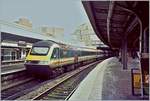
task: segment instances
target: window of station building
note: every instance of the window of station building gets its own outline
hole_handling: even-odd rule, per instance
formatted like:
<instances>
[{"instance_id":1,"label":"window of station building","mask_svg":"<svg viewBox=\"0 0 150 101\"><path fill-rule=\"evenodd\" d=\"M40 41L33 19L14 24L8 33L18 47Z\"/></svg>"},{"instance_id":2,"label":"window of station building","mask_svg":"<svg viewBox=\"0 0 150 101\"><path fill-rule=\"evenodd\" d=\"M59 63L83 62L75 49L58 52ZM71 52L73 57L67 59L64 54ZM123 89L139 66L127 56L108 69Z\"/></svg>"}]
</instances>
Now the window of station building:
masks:
<instances>
[{"instance_id":1,"label":"window of station building","mask_svg":"<svg viewBox=\"0 0 150 101\"><path fill-rule=\"evenodd\" d=\"M24 60L27 54L26 51L28 49L21 49L20 54L20 58ZM19 54L18 53L18 55L19 55Z\"/></svg>"},{"instance_id":2,"label":"window of station building","mask_svg":"<svg viewBox=\"0 0 150 101\"><path fill-rule=\"evenodd\" d=\"M11 53L10 49L2 49L1 52L1 61L10 60L11 60Z\"/></svg>"},{"instance_id":3,"label":"window of station building","mask_svg":"<svg viewBox=\"0 0 150 101\"><path fill-rule=\"evenodd\" d=\"M26 55L26 51L27 50L23 49L23 55Z\"/></svg>"},{"instance_id":4,"label":"window of station building","mask_svg":"<svg viewBox=\"0 0 150 101\"><path fill-rule=\"evenodd\" d=\"M21 59L21 49L17 49L16 52L16 58L17 60Z\"/></svg>"},{"instance_id":5,"label":"window of station building","mask_svg":"<svg viewBox=\"0 0 150 101\"><path fill-rule=\"evenodd\" d=\"M20 60L21 58L21 51L19 49L13 48L2 48L1 51L1 61L7 61L16 60Z\"/></svg>"},{"instance_id":6,"label":"window of station building","mask_svg":"<svg viewBox=\"0 0 150 101\"><path fill-rule=\"evenodd\" d=\"M25 51L26 53L26 57L31 49L26 49Z\"/></svg>"},{"instance_id":7,"label":"window of station building","mask_svg":"<svg viewBox=\"0 0 150 101\"><path fill-rule=\"evenodd\" d=\"M16 60L16 53L17 52L13 51L11 53L11 60Z\"/></svg>"}]
</instances>

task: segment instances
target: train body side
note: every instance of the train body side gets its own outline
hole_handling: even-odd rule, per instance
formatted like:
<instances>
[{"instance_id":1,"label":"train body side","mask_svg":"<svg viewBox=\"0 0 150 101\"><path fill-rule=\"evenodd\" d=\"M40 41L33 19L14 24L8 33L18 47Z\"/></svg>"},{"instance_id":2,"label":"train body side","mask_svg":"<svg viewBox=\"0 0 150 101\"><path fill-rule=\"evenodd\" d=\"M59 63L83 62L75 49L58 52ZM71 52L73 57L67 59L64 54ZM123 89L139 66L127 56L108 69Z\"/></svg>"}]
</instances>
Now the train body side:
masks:
<instances>
[{"instance_id":1,"label":"train body side","mask_svg":"<svg viewBox=\"0 0 150 101\"><path fill-rule=\"evenodd\" d=\"M79 48L66 45L61 45L53 42L47 41L42 41L34 44L32 48L28 54L26 58L25 66L28 71L34 74L40 75L44 75L49 76L53 74L57 71L63 72L65 66L72 65L88 61L94 60L100 57L100 54L97 53L100 52L95 49L91 49ZM69 67L72 68L72 66Z\"/></svg>"}]
</instances>

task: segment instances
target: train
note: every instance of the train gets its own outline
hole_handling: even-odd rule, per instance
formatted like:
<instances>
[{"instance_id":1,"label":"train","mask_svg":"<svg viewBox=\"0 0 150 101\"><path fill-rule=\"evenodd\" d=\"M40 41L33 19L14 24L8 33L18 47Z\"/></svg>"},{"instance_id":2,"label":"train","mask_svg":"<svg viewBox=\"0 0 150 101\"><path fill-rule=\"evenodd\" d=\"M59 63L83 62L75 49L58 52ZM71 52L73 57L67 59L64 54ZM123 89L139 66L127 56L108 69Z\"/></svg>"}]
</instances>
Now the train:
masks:
<instances>
[{"instance_id":1,"label":"train","mask_svg":"<svg viewBox=\"0 0 150 101\"><path fill-rule=\"evenodd\" d=\"M52 78L57 76L61 74L75 69L80 65L86 63L95 61L101 57L102 57L103 52L104 51L91 48L83 47L78 47L76 46L59 43L49 40L43 40L45 41L40 41L33 44L31 49L28 54L25 60L25 66L27 71L31 74L35 76L47 78Z\"/></svg>"}]
</instances>

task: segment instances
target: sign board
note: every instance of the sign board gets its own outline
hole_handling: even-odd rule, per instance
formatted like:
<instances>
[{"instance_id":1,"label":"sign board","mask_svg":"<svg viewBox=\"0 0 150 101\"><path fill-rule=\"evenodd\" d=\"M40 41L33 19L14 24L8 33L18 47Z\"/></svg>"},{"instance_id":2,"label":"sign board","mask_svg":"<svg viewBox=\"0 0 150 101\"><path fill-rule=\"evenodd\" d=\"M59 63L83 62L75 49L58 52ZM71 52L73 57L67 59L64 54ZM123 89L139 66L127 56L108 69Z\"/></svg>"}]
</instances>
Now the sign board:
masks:
<instances>
[{"instance_id":1,"label":"sign board","mask_svg":"<svg viewBox=\"0 0 150 101\"><path fill-rule=\"evenodd\" d=\"M132 94L135 95L141 95L141 74L139 69L131 69L132 79ZM149 95L149 75L147 74L148 75L144 74L143 75L143 87L144 95Z\"/></svg>"},{"instance_id":2,"label":"sign board","mask_svg":"<svg viewBox=\"0 0 150 101\"><path fill-rule=\"evenodd\" d=\"M141 93L141 74L139 69L131 69L132 81L132 94L135 95L140 95Z\"/></svg>"}]
</instances>

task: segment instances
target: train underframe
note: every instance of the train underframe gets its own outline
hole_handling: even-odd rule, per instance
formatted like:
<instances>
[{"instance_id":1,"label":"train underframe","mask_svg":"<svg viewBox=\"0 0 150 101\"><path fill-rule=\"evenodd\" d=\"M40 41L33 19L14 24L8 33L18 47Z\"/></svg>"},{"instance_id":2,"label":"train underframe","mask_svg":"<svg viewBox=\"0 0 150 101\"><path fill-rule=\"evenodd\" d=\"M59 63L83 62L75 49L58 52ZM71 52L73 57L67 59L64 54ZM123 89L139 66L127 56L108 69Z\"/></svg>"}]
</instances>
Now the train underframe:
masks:
<instances>
[{"instance_id":1,"label":"train underframe","mask_svg":"<svg viewBox=\"0 0 150 101\"><path fill-rule=\"evenodd\" d=\"M71 64L67 64L62 66L59 66L54 68L50 68L50 66L48 65L39 65L35 64L37 65L33 64L25 64L25 66L27 70L27 72L33 76L44 79L49 79L54 78L66 72L72 71L73 70L81 66L83 66L87 64L91 63L95 61L97 61L100 59L98 58L93 58L95 59L91 59L75 63Z\"/></svg>"}]
</instances>

